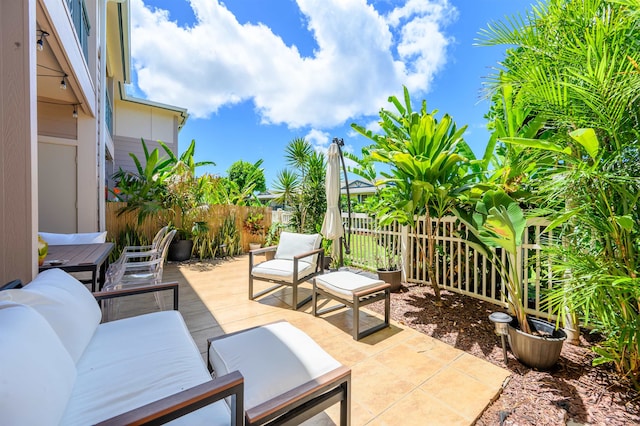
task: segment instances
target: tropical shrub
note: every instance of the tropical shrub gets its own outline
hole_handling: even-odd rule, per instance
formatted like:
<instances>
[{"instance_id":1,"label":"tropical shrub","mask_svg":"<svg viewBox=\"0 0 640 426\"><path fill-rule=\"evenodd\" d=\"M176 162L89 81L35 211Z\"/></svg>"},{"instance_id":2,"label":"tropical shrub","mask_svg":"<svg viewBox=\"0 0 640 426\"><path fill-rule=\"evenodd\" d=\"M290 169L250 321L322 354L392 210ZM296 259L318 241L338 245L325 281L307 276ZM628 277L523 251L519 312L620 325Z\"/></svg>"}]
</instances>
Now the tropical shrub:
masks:
<instances>
[{"instance_id":1,"label":"tropical shrub","mask_svg":"<svg viewBox=\"0 0 640 426\"><path fill-rule=\"evenodd\" d=\"M354 130L373 141L373 145L366 148L372 160L390 166L390 172L381 172L384 178L380 181L388 186L387 197L388 202L379 206L377 217L383 225L394 221L416 227L415 218L419 215L426 215L427 247L423 260L428 273L429 279L436 296L436 303L440 303L440 291L436 281L434 267L437 251L435 236L431 224L431 218L440 219L454 207L470 182L476 177L474 172L479 172L479 166L472 166L469 160L474 159L474 154L462 138L467 126L458 129L452 118L446 114L440 118L436 117L437 111L428 112L426 102L423 100L420 110L414 111L408 90L404 86L404 104L393 95L388 99L395 107L396 113L382 109L380 113L382 134L377 134L357 124L351 124ZM418 252L425 252L419 248Z\"/></svg>"},{"instance_id":2,"label":"tropical shrub","mask_svg":"<svg viewBox=\"0 0 640 426\"><path fill-rule=\"evenodd\" d=\"M508 86L513 88L515 108L526 109L530 117L544 117L544 134L504 134L498 141L520 149L537 150L553 160L537 178L532 172L526 176L531 190L554 220L551 227L561 229L562 237L549 253L561 284L548 297L553 309L562 319L566 311L605 336L605 342L594 350L600 355L594 360L595 364L611 362L640 389L640 340L639 243L640 211L639 207L640 173L638 169L638 128L640 124L640 71L638 53L640 45L639 4L634 0L550 0L533 6L529 14L494 24L481 34L481 44L509 46L500 70L488 83L494 94ZM520 160L520 169L527 169Z\"/></svg>"}]
</instances>

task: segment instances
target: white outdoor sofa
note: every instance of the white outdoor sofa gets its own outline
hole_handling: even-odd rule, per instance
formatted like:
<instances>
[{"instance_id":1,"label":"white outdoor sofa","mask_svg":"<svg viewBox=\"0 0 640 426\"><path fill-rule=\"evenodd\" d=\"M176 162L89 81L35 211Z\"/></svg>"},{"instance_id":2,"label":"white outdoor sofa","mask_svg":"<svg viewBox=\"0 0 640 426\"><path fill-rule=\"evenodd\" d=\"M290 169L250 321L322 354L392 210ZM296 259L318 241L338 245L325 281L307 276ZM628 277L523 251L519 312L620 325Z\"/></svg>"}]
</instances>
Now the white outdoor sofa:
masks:
<instances>
[{"instance_id":1,"label":"white outdoor sofa","mask_svg":"<svg viewBox=\"0 0 640 426\"><path fill-rule=\"evenodd\" d=\"M249 341L240 333L212 340L209 359L214 365L217 377L213 379L179 312L163 311L100 324L101 312L97 301L130 294L172 290L176 310L178 283L172 283L92 294L78 281L64 271L53 269L41 273L26 287L0 290L0 423L4 425L29 425L150 424L223 425L262 424L275 419L277 425L294 418L294 424L340 401L342 425L349 425L350 391L350 371L335 361L310 339L294 342L291 350L285 346L284 352L290 352L286 363L278 363L279 355L272 358L274 365L269 366L289 383L289 387L275 386L235 355L250 351L267 356L272 350L276 354L283 353L283 343L274 343L269 326L248 330ZM300 366L315 364L314 377L304 377L291 365L297 353L301 358ZM294 335L287 328L296 329L284 322L283 334ZM251 340L261 335L260 347L252 346ZM257 405L245 413L246 400ZM279 389L282 393L272 398L271 388ZM248 381L238 370L247 372Z\"/></svg>"}]
</instances>

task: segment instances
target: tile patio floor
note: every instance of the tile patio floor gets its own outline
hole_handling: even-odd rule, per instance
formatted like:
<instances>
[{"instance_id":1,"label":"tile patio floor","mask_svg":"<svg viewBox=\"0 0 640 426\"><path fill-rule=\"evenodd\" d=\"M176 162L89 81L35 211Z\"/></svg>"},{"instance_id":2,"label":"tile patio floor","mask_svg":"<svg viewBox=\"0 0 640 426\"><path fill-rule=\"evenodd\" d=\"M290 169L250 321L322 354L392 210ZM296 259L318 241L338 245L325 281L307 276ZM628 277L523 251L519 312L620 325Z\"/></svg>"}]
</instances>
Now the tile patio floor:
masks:
<instances>
[{"instance_id":1,"label":"tile patio floor","mask_svg":"<svg viewBox=\"0 0 640 426\"><path fill-rule=\"evenodd\" d=\"M509 372L405 326L392 322L392 326L356 342L351 337L352 314L350 310L339 310L317 318L311 314L311 302L298 311L292 311L282 300L290 300L290 293L284 289L255 301L248 300L248 255L233 259L213 262L177 265L169 263L165 266L164 281L176 281L180 283L180 310L192 335L206 360L206 338L284 319L304 331L336 359L352 369L352 426L367 425L471 425L490 402L498 395ZM121 311L124 316L157 310L153 296L142 295L122 304ZM338 410L336 406L307 421L304 425L332 425L337 423ZM370 312L362 312L360 321L365 327L373 321L380 321L379 317ZM303 297L311 293L310 286L301 292ZM257 282L257 291L264 283Z\"/></svg>"}]
</instances>

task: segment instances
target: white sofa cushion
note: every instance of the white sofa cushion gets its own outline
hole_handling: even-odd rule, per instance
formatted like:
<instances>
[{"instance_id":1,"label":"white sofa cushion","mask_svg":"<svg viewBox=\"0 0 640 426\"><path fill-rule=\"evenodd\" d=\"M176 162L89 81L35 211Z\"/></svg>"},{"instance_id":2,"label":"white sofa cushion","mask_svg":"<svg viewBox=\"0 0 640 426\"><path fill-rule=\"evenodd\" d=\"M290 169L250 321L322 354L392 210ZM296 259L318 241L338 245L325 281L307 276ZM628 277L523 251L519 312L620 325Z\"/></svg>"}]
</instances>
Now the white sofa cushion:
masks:
<instances>
[{"instance_id":1,"label":"white sofa cushion","mask_svg":"<svg viewBox=\"0 0 640 426\"><path fill-rule=\"evenodd\" d=\"M17 303L29 305L44 317L57 334L73 360L77 362L86 348L101 320L101 311L95 299L85 286L73 277L60 269L50 269L42 272L30 283L21 289L7 290L0 292L0 300L11 300Z\"/></svg>"},{"instance_id":2,"label":"white sofa cushion","mask_svg":"<svg viewBox=\"0 0 640 426\"><path fill-rule=\"evenodd\" d=\"M278 322L238 333L212 341L208 355L216 376L221 376L238 369L245 379L245 411L341 366L341 364L324 351L316 342L303 332L286 322Z\"/></svg>"},{"instance_id":3,"label":"white sofa cushion","mask_svg":"<svg viewBox=\"0 0 640 426\"><path fill-rule=\"evenodd\" d=\"M57 233L39 232L40 237L46 241L49 245L62 245L85 244L91 244L104 243L106 240L107 231L102 232L82 233L73 233L69 234Z\"/></svg>"},{"instance_id":4,"label":"white sofa cushion","mask_svg":"<svg viewBox=\"0 0 640 426\"><path fill-rule=\"evenodd\" d=\"M58 425L63 414L76 379L76 371L74 363L54 331L43 317L30 307L9 302L0 302L0 422L4 425Z\"/></svg>"},{"instance_id":5,"label":"white sofa cushion","mask_svg":"<svg viewBox=\"0 0 640 426\"><path fill-rule=\"evenodd\" d=\"M349 300L353 299L353 293L369 289L385 283L383 280L378 280L367 277L363 275L357 274L347 271L339 271L321 275L315 278L317 286L340 298Z\"/></svg>"},{"instance_id":6,"label":"white sofa cushion","mask_svg":"<svg viewBox=\"0 0 640 426\"><path fill-rule=\"evenodd\" d=\"M273 259L256 265L252 271L252 276L265 279L271 279L279 281L284 281L293 283L293 268L294 264L292 260ZM301 260L298 263L298 278L300 279L311 275L315 270L315 265Z\"/></svg>"},{"instance_id":7,"label":"white sofa cushion","mask_svg":"<svg viewBox=\"0 0 640 426\"><path fill-rule=\"evenodd\" d=\"M98 422L205 382L211 379L203 359L178 311L163 311L101 324L82 357L77 364L78 377L62 421L66 425L86 425ZM231 411L223 400L178 419L174 422L191 425L206 424L210 425L229 424Z\"/></svg>"},{"instance_id":8,"label":"white sofa cushion","mask_svg":"<svg viewBox=\"0 0 640 426\"><path fill-rule=\"evenodd\" d=\"M279 259L293 260L294 256L306 253L319 248L323 237L319 234L302 234L286 232L282 232L274 258ZM317 255L301 259L307 262L313 264L317 262Z\"/></svg>"}]
</instances>

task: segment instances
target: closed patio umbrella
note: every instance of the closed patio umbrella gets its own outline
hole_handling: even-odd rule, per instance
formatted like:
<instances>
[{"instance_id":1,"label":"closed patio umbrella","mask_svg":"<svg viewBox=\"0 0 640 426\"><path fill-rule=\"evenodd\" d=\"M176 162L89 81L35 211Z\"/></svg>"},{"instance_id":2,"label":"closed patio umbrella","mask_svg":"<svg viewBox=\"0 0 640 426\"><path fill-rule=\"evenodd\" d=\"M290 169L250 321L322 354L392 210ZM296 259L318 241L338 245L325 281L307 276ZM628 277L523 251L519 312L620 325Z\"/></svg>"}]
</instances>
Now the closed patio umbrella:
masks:
<instances>
[{"instance_id":1,"label":"closed patio umbrella","mask_svg":"<svg viewBox=\"0 0 640 426\"><path fill-rule=\"evenodd\" d=\"M332 255L336 260L339 255L339 238L344 235L344 230L342 224L341 213L339 205L340 195L340 153L338 145L334 142L330 146L327 153L327 163L325 183L327 207L321 230L322 235L328 239L333 240L332 249Z\"/></svg>"}]
</instances>

